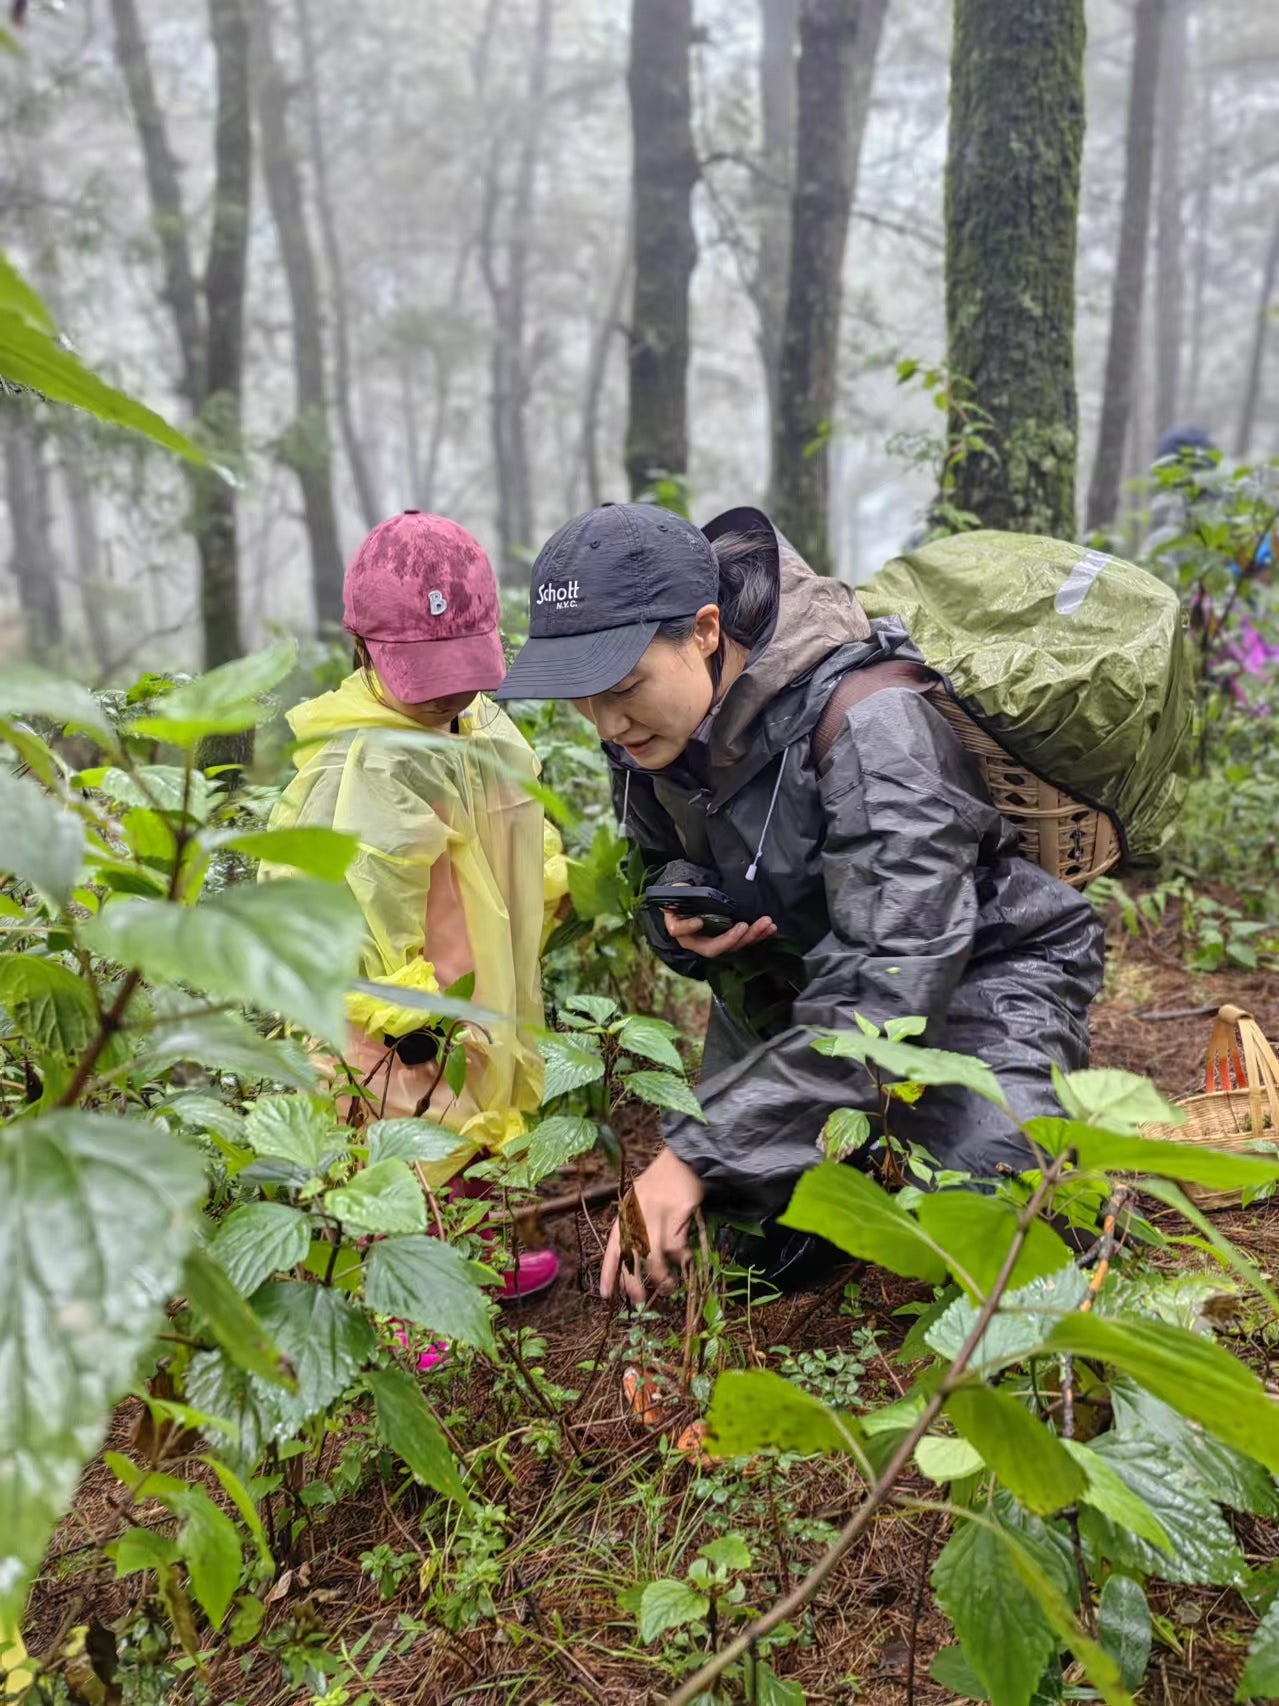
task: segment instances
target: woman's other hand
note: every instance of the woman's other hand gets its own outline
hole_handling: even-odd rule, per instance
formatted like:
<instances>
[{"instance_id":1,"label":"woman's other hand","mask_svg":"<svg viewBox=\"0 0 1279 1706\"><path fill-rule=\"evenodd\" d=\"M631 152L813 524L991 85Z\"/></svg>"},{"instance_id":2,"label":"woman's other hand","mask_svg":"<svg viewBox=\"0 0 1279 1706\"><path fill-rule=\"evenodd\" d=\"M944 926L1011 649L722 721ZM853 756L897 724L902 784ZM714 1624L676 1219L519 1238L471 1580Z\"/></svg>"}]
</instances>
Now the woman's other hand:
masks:
<instances>
[{"instance_id":1,"label":"woman's other hand","mask_svg":"<svg viewBox=\"0 0 1279 1706\"><path fill-rule=\"evenodd\" d=\"M644 1221L651 1250L646 1260L648 1283L660 1292L672 1292L688 1257L688 1227L704 1196L700 1177L670 1149L664 1146L646 1170L633 1181L633 1191ZM612 1298L620 1272L624 1293L633 1304L643 1305L647 1288L645 1279L621 1263L620 1222L615 1222L610 1232L604 1258L600 1284L601 1297Z\"/></svg>"},{"instance_id":2,"label":"woman's other hand","mask_svg":"<svg viewBox=\"0 0 1279 1706\"><path fill-rule=\"evenodd\" d=\"M703 958L714 959L770 939L777 934L777 927L768 915L749 923L741 922L719 935L708 935L700 918L681 915L665 908L663 918L668 935L682 947Z\"/></svg>"}]
</instances>

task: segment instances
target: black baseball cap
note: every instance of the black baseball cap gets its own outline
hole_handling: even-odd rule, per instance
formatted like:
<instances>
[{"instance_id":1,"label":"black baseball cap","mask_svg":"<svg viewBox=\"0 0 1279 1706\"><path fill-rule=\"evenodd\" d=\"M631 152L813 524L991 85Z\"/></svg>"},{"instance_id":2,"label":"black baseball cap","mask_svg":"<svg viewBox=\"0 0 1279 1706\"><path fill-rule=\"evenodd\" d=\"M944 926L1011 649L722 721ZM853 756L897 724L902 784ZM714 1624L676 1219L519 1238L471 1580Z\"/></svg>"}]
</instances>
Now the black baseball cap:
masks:
<instances>
[{"instance_id":1,"label":"black baseball cap","mask_svg":"<svg viewBox=\"0 0 1279 1706\"><path fill-rule=\"evenodd\" d=\"M502 699L588 698L615 686L635 667L663 621L689 616L717 599L719 578L716 558L708 534L669 510L650 504L605 504L569 521L546 542L533 565L530 593L530 634L495 697Z\"/></svg>"}]
</instances>

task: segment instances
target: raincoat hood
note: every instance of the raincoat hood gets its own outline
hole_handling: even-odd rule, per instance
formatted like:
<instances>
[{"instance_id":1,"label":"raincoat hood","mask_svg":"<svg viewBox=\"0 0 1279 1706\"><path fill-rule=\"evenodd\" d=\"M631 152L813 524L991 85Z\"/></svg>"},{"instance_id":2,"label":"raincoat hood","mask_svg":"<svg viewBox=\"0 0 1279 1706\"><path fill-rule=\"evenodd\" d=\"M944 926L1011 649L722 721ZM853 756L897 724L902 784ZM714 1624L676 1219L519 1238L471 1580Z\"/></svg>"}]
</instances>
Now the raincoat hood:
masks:
<instances>
[{"instance_id":1,"label":"raincoat hood","mask_svg":"<svg viewBox=\"0 0 1279 1706\"><path fill-rule=\"evenodd\" d=\"M871 626L854 593L839 581L817 576L797 554L783 543L779 555L779 597L776 623L767 640L752 653L715 713L711 743L712 761L718 765L738 763L748 753L754 725L785 690L807 678L825 660L845 646L863 644L871 639ZM795 738L785 717L776 728L764 733L764 745L774 751L774 740Z\"/></svg>"}]
</instances>

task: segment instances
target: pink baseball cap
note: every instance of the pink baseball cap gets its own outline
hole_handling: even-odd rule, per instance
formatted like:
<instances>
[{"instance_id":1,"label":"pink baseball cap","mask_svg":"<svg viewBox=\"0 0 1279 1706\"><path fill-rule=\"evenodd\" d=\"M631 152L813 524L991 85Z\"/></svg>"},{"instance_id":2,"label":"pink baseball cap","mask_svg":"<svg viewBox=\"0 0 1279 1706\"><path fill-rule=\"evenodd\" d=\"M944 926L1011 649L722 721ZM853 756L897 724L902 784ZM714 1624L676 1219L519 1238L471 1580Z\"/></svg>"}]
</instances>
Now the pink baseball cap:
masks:
<instances>
[{"instance_id":1,"label":"pink baseball cap","mask_svg":"<svg viewBox=\"0 0 1279 1706\"><path fill-rule=\"evenodd\" d=\"M418 704L468 691L490 691L501 684L507 670L498 626L499 612L495 575L484 549L470 533L448 518L407 510L380 523L364 540L347 570L344 585L344 629L364 640L380 680L393 695L405 703Z\"/></svg>"}]
</instances>

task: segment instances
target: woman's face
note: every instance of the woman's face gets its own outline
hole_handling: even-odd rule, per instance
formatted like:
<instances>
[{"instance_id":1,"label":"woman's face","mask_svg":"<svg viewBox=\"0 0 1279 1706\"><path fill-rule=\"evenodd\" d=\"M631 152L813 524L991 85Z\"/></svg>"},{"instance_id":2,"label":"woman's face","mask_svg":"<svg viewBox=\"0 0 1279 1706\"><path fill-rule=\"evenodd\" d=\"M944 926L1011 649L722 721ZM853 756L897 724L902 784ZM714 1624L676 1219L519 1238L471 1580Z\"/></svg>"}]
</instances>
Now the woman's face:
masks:
<instances>
[{"instance_id":1,"label":"woman's face","mask_svg":"<svg viewBox=\"0 0 1279 1706\"><path fill-rule=\"evenodd\" d=\"M613 688L592 698L573 700L574 707L594 725L602 740L620 745L641 767L658 771L678 758L712 706L714 692L709 663L720 645L719 607L710 604L697 612L692 633L686 641L653 640L634 669Z\"/></svg>"}]
</instances>

